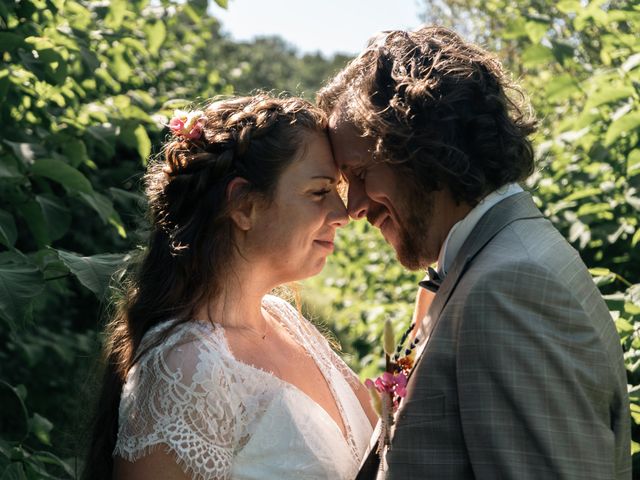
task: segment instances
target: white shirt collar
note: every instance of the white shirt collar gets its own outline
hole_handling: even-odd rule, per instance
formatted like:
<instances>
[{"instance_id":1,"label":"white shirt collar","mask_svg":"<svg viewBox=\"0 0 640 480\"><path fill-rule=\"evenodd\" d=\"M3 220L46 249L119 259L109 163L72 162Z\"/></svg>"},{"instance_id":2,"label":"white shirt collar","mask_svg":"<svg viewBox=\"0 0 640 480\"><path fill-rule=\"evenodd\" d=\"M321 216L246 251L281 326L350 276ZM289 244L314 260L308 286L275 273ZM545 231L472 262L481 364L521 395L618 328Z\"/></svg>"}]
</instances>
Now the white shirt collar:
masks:
<instances>
[{"instance_id":1,"label":"white shirt collar","mask_svg":"<svg viewBox=\"0 0 640 480\"><path fill-rule=\"evenodd\" d=\"M444 277L448 271L465 241L482 216L495 205L506 198L521 192L524 190L516 183L510 183L492 192L485 197L461 220L452 226L441 248L438 259L438 266L437 270L440 276Z\"/></svg>"}]
</instances>

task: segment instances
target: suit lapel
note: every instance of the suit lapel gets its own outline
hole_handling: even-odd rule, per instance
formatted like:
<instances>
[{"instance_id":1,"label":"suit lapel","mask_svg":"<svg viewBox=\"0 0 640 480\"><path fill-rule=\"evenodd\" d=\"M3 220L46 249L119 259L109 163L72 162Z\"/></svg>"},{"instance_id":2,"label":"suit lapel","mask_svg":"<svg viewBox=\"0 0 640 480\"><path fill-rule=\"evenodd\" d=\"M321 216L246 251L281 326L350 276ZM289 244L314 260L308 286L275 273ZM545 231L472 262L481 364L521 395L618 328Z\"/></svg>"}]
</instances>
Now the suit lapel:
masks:
<instances>
[{"instance_id":1,"label":"suit lapel","mask_svg":"<svg viewBox=\"0 0 640 480\"><path fill-rule=\"evenodd\" d=\"M502 230L514 221L526 219L539 218L544 217L533 202L529 193L521 192L505 199L498 203L485 213L478 222L461 248L427 312L426 317L422 323L427 325L426 340L427 345L440 318L440 314L445 306L463 275L477 254ZM423 355L426 345L424 345L416 362L416 368ZM410 373L416 370L415 366Z\"/></svg>"}]
</instances>

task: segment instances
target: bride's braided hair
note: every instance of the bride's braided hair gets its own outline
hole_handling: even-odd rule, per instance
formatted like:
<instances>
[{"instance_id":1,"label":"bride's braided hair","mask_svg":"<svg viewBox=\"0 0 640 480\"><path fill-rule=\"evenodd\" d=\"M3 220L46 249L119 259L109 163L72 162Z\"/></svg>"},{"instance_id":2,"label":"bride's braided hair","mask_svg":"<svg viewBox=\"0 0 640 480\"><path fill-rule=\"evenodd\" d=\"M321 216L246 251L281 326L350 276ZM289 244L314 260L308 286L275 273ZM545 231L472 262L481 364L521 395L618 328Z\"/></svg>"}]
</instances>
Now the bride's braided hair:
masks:
<instances>
[{"instance_id":1,"label":"bride's braided hair","mask_svg":"<svg viewBox=\"0 0 640 480\"><path fill-rule=\"evenodd\" d=\"M221 279L228 271L233 245L232 225L226 193L227 187L233 178L242 177L248 181L244 195L256 195L269 204L281 174L296 158L308 135L326 130L326 117L321 110L300 98L276 98L263 93L255 96L228 99L211 103L204 111L200 125L202 133L198 138L189 139L175 134L165 145L161 156L150 163L145 178L149 214L150 232L147 249L129 271L115 314L107 327L105 374L93 429L90 449L83 478L110 479L113 467L112 453L117 436L117 413L121 392L127 373L142 353L138 348L145 333L153 326L171 319L176 321L173 326L190 320L201 305L219 292ZM170 331L166 331L155 339L152 346L162 342Z\"/></svg>"}]
</instances>

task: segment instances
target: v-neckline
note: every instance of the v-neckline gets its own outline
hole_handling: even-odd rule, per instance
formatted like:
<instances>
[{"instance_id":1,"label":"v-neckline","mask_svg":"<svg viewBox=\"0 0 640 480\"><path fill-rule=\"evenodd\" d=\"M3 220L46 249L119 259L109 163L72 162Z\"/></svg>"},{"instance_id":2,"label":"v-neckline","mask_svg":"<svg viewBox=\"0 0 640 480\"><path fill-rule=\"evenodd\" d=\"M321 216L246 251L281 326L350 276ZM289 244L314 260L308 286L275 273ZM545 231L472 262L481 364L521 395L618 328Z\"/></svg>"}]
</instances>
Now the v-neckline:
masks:
<instances>
[{"instance_id":1,"label":"v-neckline","mask_svg":"<svg viewBox=\"0 0 640 480\"><path fill-rule=\"evenodd\" d=\"M216 324L214 330L218 330L223 345L227 353L232 360L243 367L256 371L273 379L277 382L290 390L299 394L318 408L330 421L348 447L352 449L352 435L346 418L346 413L342 404L334 395L334 390L329 383L330 381L320 367L313 355L309 355L324 381L334 403L342 423L344 427L344 431L338 423L327 410L309 395L296 385L283 379L273 372L243 361L237 358L232 349L229 343L224 326ZM308 353L307 349L300 342L296 335L275 315L266 306L263 300L262 308L281 326L287 330L295 342ZM204 325L212 325L205 322Z\"/></svg>"}]
</instances>

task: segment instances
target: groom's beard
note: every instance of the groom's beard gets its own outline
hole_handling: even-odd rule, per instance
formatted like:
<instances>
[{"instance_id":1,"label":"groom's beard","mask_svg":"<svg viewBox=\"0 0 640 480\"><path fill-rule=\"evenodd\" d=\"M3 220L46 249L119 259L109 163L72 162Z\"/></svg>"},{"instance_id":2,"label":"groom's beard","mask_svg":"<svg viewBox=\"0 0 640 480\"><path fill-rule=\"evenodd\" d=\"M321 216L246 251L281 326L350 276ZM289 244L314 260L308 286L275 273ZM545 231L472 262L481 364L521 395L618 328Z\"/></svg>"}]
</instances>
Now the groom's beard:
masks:
<instances>
[{"instance_id":1,"label":"groom's beard","mask_svg":"<svg viewBox=\"0 0 640 480\"><path fill-rule=\"evenodd\" d=\"M437 259L439 252L430 252L430 231L429 227L433 217L434 204L433 195L416 186L406 189L407 193L402 206L403 217L399 235L400 241L396 251L399 262L405 267L411 270L424 270Z\"/></svg>"}]
</instances>

